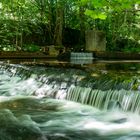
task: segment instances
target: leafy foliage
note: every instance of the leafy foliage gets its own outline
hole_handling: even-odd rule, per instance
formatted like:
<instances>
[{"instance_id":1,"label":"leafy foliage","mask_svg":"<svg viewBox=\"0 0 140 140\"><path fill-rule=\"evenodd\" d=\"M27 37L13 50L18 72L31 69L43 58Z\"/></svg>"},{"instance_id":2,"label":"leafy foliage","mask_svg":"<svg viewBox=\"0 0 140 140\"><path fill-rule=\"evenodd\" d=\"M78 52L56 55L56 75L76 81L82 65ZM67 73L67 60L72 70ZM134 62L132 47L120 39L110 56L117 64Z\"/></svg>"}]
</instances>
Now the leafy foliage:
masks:
<instances>
[{"instance_id":1,"label":"leafy foliage","mask_svg":"<svg viewBox=\"0 0 140 140\"><path fill-rule=\"evenodd\" d=\"M0 8L1 12L0 17L0 37L1 47L8 45L14 46L16 50L25 50L23 49L27 44L31 44L35 45L38 39L35 35L36 34L41 37L39 39L44 45L48 42L51 44L63 45L63 41L62 37L64 28L68 28L80 30L82 35L81 39L83 44L83 38L85 30L90 30L94 29L98 30L102 30L106 33L107 43L107 50L128 51L139 51L140 43L140 31L139 33L140 27L139 25L140 21L140 5L139 7L140 1L138 0L11 0L0 0ZM30 39L30 42L26 42L30 35L37 39L35 40Z\"/></svg>"}]
</instances>

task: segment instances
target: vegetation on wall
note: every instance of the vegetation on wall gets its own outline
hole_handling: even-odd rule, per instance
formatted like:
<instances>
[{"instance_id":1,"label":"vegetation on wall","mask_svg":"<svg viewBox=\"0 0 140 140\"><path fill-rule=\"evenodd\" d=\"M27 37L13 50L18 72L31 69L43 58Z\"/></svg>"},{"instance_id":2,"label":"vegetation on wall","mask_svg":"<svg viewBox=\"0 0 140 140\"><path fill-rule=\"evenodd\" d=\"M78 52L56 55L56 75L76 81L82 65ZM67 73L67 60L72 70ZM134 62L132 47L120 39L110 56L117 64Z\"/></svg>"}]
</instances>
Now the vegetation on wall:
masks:
<instances>
[{"instance_id":1,"label":"vegetation on wall","mask_svg":"<svg viewBox=\"0 0 140 140\"><path fill-rule=\"evenodd\" d=\"M53 44L59 46L77 46L81 47L84 43L84 34L86 30L92 30L92 29L104 31L106 33L107 45L107 50L111 51L140 52L140 11L139 0L90 0L5 0L1 0L0 3L0 50L9 50L10 46L14 50L29 50L26 48L35 48L31 46L44 46L49 44ZM73 42L74 37L76 41ZM34 51L39 49L33 49Z\"/></svg>"}]
</instances>

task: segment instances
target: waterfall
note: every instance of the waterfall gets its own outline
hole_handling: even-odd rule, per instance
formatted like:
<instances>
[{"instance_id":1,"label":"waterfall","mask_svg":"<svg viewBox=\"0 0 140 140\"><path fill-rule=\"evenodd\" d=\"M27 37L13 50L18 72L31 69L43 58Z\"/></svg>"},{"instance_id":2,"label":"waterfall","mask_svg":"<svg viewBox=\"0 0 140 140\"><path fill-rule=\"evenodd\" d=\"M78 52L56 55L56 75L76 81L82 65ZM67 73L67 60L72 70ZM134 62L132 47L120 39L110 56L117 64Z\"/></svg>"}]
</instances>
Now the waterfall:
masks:
<instances>
[{"instance_id":1,"label":"waterfall","mask_svg":"<svg viewBox=\"0 0 140 140\"><path fill-rule=\"evenodd\" d=\"M105 91L99 90L95 90L90 88L76 87L71 87L68 91L67 96L66 94L66 99L69 100L77 102L84 104L90 105L104 110L107 110L111 103L113 103L112 106L117 103L121 109L125 111L129 111L137 113L140 113L140 91L135 91L127 90L121 89L123 90L109 90Z\"/></svg>"},{"instance_id":2,"label":"waterfall","mask_svg":"<svg viewBox=\"0 0 140 140\"><path fill-rule=\"evenodd\" d=\"M63 98L63 100L68 89L71 85L77 85L75 84L79 81L78 80L77 76L73 74L75 71L76 70L71 70L71 72L67 70L56 69L50 68L47 69L43 67L37 67L39 68L23 66L21 65L1 64L0 67L0 73L4 75L4 77L1 76L0 79L0 86L1 90L0 91L0 95L19 95L17 94L24 95L34 95L39 97L43 97L60 98L58 99ZM76 71L79 72L79 71L80 70ZM5 77L6 75L7 77L7 78ZM30 88L27 87L30 86Z\"/></svg>"},{"instance_id":3,"label":"waterfall","mask_svg":"<svg viewBox=\"0 0 140 140\"><path fill-rule=\"evenodd\" d=\"M36 68L34 67L29 67L20 65L6 64L1 64L0 67L0 73L6 73L12 78L8 78L11 79L17 76L21 78L19 80L18 78L14 81L11 80L10 83L15 83L15 87L5 87L1 91L1 95L15 95L19 94L26 95L34 95L40 97L46 97L73 101L92 106L105 110L113 106L118 106L124 110L125 111L129 111L133 112L140 113L140 92L139 90L133 91L135 90L131 90L130 83L134 83L133 82L132 80L127 86L123 80L120 82L107 79L107 76L103 79L98 80L90 78L91 81L88 81L88 78L86 79L86 74L81 72L81 71L73 69L74 70L64 69L64 70L49 68L51 69L46 69L43 67ZM83 74L86 81L82 82ZM0 87L4 87L1 83ZM31 86L28 89L27 86ZM136 79L131 79L134 80Z\"/></svg>"},{"instance_id":4,"label":"waterfall","mask_svg":"<svg viewBox=\"0 0 140 140\"><path fill-rule=\"evenodd\" d=\"M70 62L74 64L92 64L93 60L93 53L86 52L88 53L82 52L71 52L70 58Z\"/></svg>"},{"instance_id":5,"label":"waterfall","mask_svg":"<svg viewBox=\"0 0 140 140\"><path fill-rule=\"evenodd\" d=\"M93 53L90 53L86 52L88 53L82 52L76 52L78 53L74 52L71 52L71 59L93 59Z\"/></svg>"}]
</instances>

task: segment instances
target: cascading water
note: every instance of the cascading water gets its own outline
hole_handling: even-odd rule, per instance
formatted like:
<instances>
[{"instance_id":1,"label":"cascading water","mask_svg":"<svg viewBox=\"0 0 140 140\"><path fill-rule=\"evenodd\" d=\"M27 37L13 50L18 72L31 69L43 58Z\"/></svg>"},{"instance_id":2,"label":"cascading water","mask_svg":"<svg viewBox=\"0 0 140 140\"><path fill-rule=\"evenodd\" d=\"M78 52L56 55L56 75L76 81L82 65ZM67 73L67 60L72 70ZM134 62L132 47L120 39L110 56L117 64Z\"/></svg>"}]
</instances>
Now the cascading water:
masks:
<instances>
[{"instance_id":1,"label":"cascading water","mask_svg":"<svg viewBox=\"0 0 140 140\"><path fill-rule=\"evenodd\" d=\"M72 87L74 88L70 88L67 94L67 95L66 99L69 100L79 102L83 104L87 104L98 108L106 110L113 106L113 105L117 106L121 109L125 111L129 111L134 112L139 114L140 112L140 91L130 91L122 89L123 90L109 90L105 91L99 90L94 90L90 88L76 87Z\"/></svg>"},{"instance_id":2,"label":"cascading water","mask_svg":"<svg viewBox=\"0 0 140 140\"><path fill-rule=\"evenodd\" d=\"M87 52L88 53L83 52L85 53L81 52L71 52L70 57L70 62L74 64L92 64L93 58L93 53Z\"/></svg>"},{"instance_id":3,"label":"cascading water","mask_svg":"<svg viewBox=\"0 0 140 140\"><path fill-rule=\"evenodd\" d=\"M0 140L129 140L140 139L140 118L139 114L140 110L139 93L139 77L134 74L129 74L129 78L123 78L121 79L107 75L104 71L101 75L98 73L94 74L88 70L57 68L49 68L33 66L12 65L1 63L0 66ZM81 104L75 102L77 102L83 103Z\"/></svg>"}]
</instances>

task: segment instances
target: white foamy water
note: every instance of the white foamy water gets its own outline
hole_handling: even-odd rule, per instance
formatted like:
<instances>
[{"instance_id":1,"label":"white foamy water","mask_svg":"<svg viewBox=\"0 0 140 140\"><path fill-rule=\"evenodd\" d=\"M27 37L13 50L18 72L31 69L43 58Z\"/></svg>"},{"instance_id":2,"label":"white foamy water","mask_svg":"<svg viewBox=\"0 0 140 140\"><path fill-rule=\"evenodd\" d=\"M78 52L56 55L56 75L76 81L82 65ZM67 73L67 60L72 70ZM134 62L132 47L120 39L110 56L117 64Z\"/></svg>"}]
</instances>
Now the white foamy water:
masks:
<instances>
[{"instance_id":1,"label":"white foamy water","mask_svg":"<svg viewBox=\"0 0 140 140\"><path fill-rule=\"evenodd\" d=\"M28 96L28 97L21 96L19 97L2 97L0 104L0 123L1 131L4 131L6 137L10 137L14 140L14 134L23 139L27 135L29 139L33 140L32 139L33 133L37 138L46 139L78 140L82 139L83 140L92 140L96 139L100 140L104 139L108 140L125 140L126 138L132 140L139 138L140 130L140 116L131 113L127 113L119 111L113 111L104 112L92 107L68 101L64 101L55 99L40 99L33 97ZM13 131L9 132L11 129L12 126ZM24 136L21 135L23 132Z\"/></svg>"}]
</instances>

